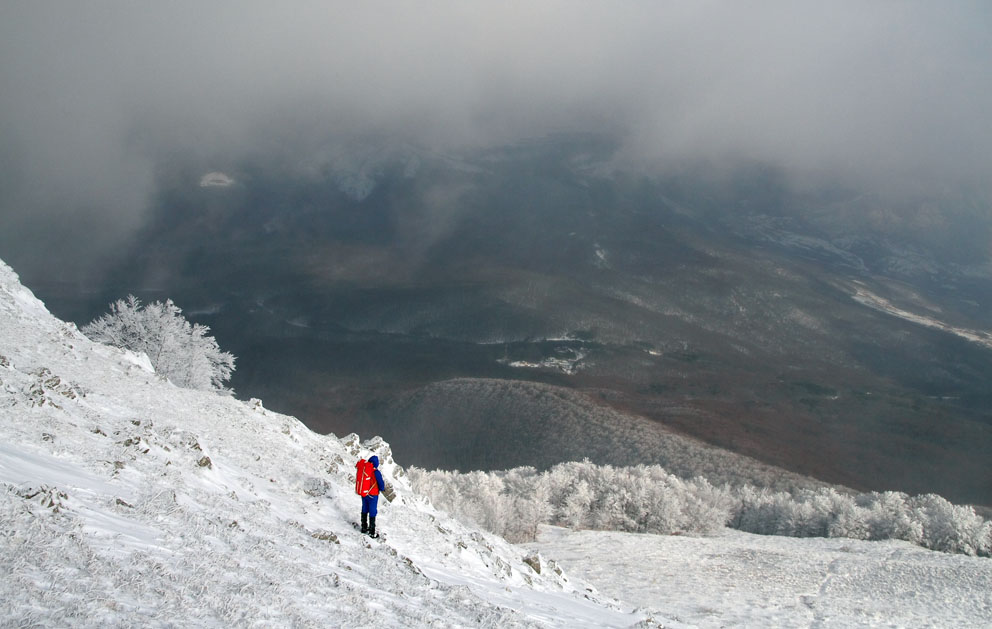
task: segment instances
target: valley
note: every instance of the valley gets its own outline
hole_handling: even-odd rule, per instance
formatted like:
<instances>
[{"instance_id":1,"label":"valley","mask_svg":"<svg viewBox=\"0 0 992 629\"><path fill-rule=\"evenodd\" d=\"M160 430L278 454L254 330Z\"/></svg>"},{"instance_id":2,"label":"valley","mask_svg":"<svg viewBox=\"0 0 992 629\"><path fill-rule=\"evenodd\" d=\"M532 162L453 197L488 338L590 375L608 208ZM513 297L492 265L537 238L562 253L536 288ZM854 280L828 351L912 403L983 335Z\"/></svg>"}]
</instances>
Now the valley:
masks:
<instances>
[{"instance_id":1,"label":"valley","mask_svg":"<svg viewBox=\"0 0 992 629\"><path fill-rule=\"evenodd\" d=\"M521 465L549 466L575 457L622 465L635 452L647 462L675 466L670 450L637 448L615 436L633 430L648 443L687 438L804 476L863 490L934 491L957 501L991 505L992 353L988 346L992 276L979 250L925 250L914 233L832 221L869 203L859 196L792 191L762 169L717 182L694 170L667 178L637 177L609 170L613 147L599 137L562 136L455 158L424 154L409 147L375 152L368 180L357 195L352 174L328 170L305 177L263 164L240 164L228 187L200 187L195 170L172 173L158 203L161 210L99 291L85 293L28 278L55 313L81 324L100 313L107 302L131 292L146 300L172 298L239 358L232 384L240 397L260 397L277 410L298 416L316 431L343 434L371 426L388 440L405 442L409 465L460 469L498 469ZM585 442L569 441L576 426L600 426L604 421L623 428L597 428ZM581 401L582 413L555 407L558 393Z\"/></svg>"}]
</instances>

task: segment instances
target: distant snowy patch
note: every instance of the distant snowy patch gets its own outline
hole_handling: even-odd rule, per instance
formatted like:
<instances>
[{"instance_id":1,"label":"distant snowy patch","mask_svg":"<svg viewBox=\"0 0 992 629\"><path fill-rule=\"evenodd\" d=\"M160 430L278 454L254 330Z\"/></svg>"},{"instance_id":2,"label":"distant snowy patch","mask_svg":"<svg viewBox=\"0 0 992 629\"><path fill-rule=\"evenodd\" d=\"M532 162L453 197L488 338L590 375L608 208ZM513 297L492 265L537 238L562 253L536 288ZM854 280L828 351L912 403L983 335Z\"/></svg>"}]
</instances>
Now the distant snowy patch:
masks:
<instances>
[{"instance_id":1,"label":"distant snowy patch","mask_svg":"<svg viewBox=\"0 0 992 629\"><path fill-rule=\"evenodd\" d=\"M833 259L860 271L867 270L864 261L858 256L838 246L833 242L823 239L793 232L789 229L790 221L783 218L764 215L749 215L743 229L745 234L766 242L771 242L804 255L818 259Z\"/></svg>"},{"instance_id":2,"label":"distant snowy patch","mask_svg":"<svg viewBox=\"0 0 992 629\"><path fill-rule=\"evenodd\" d=\"M189 316L208 316L215 315L221 312L224 307L220 304L210 304L205 306L193 309L185 309L186 314Z\"/></svg>"},{"instance_id":3,"label":"distant snowy patch","mask_svg":"<svg viewBox=\"0 0 992 629\"><path fill-rule=\"evenodd\" d=\"M596 243L594 247L595 260L594 264L599 268L610 268L609 257L608 251Z\"/></svg>"},{"instance_id":4,"label":"distant snowy patch","mask_svg":"<svg viewBox=\"0 0 992 629\"><path fill-rule=\"evenodd\" d=\"M786 319L811 330L818 331L823 331L824 327L820 320L814 316L798 308L793 308L784 315Z\"/></svg>"},{"instance_id":5,"label":"distant snowy patch","mask_svg":"<svg viewBox=\"0 0 992 629\"><path fill-rule=\"evenodd\" d=\"M872 293L860 283L856 283L855 294L851 297L856 301L871 308L916 324L950 333L988 348L992 350L992 333L986 331L974 330L953 326L938 320L930 316L916 314L897 307L882 297Z\"/></svg>"},{"instance_id":6,"label":"distant snowy patch","mask_svg":"<svg viewBox=\"0 0 992 629\"><path fill-rule=\"evenodd\" d=\"M213 171L203 175L200 181L200 187L208 188L211 187L218 187L225 188L234 184L235 180L223 172Z\"/></svg>"},{"instance_id":7,"label":"distant snowy patch","mask_svg":"<svg viewBox=\"0 0 992 629\"><path fill-rule=\"evenodd\" d=\"M514 368L541 369L550 369L562 372L567 375L573 375L578 372L581 367L581 363L587 354L584 350L564 347L555 349L555 355L538 361L526 361L520 360L508 361L502 360L498 361Z\"/></svg>"},{"instance_id":8,"label":"distant snowy patch","mask_svg":"<svg viewBox=\"0 0 992 629\"><path fill-rule=\"evenodd\" d=\"M306 317L295 317L295 318L287 320L287 323L292 326L295 327L307 329L311 327L309 321Z\"/></svg>"}]
</instances>

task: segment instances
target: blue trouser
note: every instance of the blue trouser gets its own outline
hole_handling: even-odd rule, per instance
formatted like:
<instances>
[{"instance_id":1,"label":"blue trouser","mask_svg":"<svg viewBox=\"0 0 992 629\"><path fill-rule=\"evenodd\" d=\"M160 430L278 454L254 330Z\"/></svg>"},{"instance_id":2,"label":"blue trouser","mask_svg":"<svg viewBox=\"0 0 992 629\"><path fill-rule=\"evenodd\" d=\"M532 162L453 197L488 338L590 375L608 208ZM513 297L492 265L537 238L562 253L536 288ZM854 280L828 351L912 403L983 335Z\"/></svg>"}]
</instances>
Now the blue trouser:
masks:
<instances>
[{"instance_id":1,"label":"blue trouser","mask_svg":"<svg viewBox=\"0 0 992 629\"><path fill-rule=\"evenodd\" d=\"M376 517L377 513L377 509L378 495L362 496L362 514L367 514L371 517Z\"/></svg>"}]
</instances>

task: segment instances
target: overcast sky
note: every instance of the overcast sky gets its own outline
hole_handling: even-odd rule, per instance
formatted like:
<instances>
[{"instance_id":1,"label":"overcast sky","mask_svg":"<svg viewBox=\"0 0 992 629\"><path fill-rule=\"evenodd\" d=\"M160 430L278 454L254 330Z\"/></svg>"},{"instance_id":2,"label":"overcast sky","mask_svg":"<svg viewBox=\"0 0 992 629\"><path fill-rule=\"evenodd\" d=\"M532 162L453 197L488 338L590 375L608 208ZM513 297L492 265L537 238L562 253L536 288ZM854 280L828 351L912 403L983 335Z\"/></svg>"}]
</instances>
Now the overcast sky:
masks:
<instances>
[{"instance_id":1,"label":"overcast sky","mask_svg":"<svg viewBox=\"0 0 992 629\"><path fill-rule=\"evenodd\" d=\"M952 185L974 178L988 183L992 161L992 2L895 0L750 2L693 0L609 2L486 1L369 3L343 2L9 2L0 3L0 216L7 227L68 212L100 212L121 226L138 221L152 191L156 162L180 155L235 157L264 150L292 151L296 143L333 134L373 132L442 149L499 143L561 131L610 132L623 139L622 157L629 163L652 168L683 159L758 159L804 176L842 177L860 186L910 181Z\"/></svg>"}]
</instances>

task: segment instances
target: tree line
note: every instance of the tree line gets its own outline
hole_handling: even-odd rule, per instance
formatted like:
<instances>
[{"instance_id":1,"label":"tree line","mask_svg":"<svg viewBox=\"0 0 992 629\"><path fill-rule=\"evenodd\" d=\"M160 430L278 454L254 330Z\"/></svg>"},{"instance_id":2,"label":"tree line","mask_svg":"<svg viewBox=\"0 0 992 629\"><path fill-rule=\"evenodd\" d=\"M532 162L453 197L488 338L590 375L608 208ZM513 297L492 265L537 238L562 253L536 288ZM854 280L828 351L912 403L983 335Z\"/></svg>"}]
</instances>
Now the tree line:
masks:
<instances>
[{"instance_id":1,"label":"tree line","mask_svg":"<svg viewBox=\"0 0 992 629\"><path fill-rule=\"evenodd\" d=\"M838 537L867 540L901 539L933 550L992 557L992 523L979 516L971 506L954 505L937 494L912 496L894 491L855 493L828 487L779 491L749 485L715 485L703 478L681 479L657 465L622 467L595 464L587 461L562 463L540 473L532 466L494 472L427 471L419 468L408 469L413 488L430 499L435 506L460 519L469 520L516 543L535 539L539 523L574 528L664 534L711 535L725 527L753 533L799 537Z\"/></svg>"}]
</instances>

